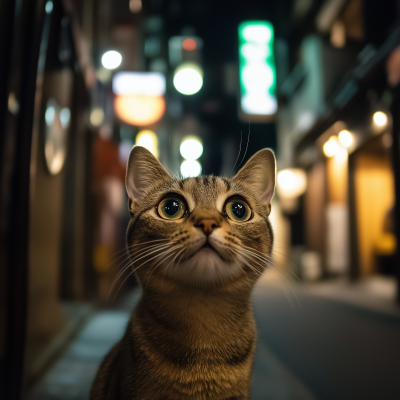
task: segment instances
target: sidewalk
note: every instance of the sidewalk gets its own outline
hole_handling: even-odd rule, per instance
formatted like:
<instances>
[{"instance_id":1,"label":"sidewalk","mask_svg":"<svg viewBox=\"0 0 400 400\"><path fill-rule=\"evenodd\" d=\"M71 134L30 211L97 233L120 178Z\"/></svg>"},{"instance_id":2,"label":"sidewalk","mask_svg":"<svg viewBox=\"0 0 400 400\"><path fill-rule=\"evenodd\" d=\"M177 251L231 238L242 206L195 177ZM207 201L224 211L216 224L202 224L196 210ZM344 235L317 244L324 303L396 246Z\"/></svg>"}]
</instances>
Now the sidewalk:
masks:
<instances>
[{"instance_id":1,"label":"sidewalk","mask_svg":"<svg viewBox=\"0 0 400 400\"><path fill-rule=\"evenodd\" d=\"M400 305L396 303L396 297L397 283L395 279L390 277L375 276L356 282L352 283L345 279L341 279L316 283L307 283L306 286L313 295L319 296L359 308L363 310L379 314L383 316L400 319Z\"/></svg>"},{"instance_id":2,"label":"sidewalk","mask_svg":"<svg viewBox=\"0 0 400 400\"><path fill-rule=\"evenodd\" d=\"M101 361L115 343L122 337L129 319L131 310L139 299L140 291L136 291L116 310L95 311L76 337L61 356L25 398L27 400L88 400L89 396L91 385Z\"/></svg>"},{"instance_id":3,"label":"sidewalk","mask_svg":"<svg viewBox=\"0 0 400 400\"><path fill-rule=\"evenodd\" d=\"M267 286L279 287L287 293L288 303L292 304L295 308L298 306L294 293L303 292L348 306L353 307L366 312L370 312L380 316L400 319L400 304L396 302L397 290L397 281L395 277L389 277L380 275L376 275L353 282L351 282L345 277L314 282L306 282L302 281L295 275L285 270L281 272L277 269L271 269L266 271L259 281L257 286Z\"/></svg>"},{"instance_id":4,"label":"sidewalk","mask_svg":"<svg viewBox=\"0 0 400 400\"><path fill-rule=\"evenodd\" d=\"M26 398L26 400L88 400L91 385L99 365L103 358L116 341L122 336L130 315L130 311L139 298L140 292L136 291L124 305L122 309L113 311L99 311L94 313L75 340L70 345L61 357ZM303 384L273 353L263 339L259 337L254 364L251 396L251 400L317 400Z\"/></svg>"}]
</instances>

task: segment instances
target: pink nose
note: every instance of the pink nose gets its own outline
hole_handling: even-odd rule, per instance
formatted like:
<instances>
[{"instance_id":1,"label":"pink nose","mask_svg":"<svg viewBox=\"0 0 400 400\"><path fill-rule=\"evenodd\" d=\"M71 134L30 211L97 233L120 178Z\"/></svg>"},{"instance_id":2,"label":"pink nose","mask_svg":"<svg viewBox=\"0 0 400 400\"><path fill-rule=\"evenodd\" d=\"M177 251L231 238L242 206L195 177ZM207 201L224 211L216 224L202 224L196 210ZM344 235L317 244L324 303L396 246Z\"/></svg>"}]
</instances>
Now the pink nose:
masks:
<instances>
[{"instance_id":1,"label":"pink nose","mask_svg":"<svg viewBox=\"0 0 400 400\"><path fill-rule=\"evenodd\" d=\"M215 228L220 227L215 219L204 219L200 221L194 226L202 228L203 231L207 236L210 235Z\"/></svg>"}]
</instances>

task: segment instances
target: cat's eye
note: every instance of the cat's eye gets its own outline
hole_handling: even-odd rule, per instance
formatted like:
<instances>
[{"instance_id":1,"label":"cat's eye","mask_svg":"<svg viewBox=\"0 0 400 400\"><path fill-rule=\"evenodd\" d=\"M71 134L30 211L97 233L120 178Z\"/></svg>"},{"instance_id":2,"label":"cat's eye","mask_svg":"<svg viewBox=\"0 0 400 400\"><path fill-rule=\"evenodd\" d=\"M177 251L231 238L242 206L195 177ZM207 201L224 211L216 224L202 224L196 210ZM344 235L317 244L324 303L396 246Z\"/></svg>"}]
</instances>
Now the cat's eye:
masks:
<instances>
[{"instance_id":1,"label":"cat's eye","mask_svg":"<svg viewBox=\"0 0 400 400\"><path fill-rule=\"evenodd\" d=\"M162 218L167 219L171 219L175 220L180 218L185 215L186 210L185 206L183 202L177 198L170 197L161 201L157 209L158 213Z\"/></svg>"},{"instance_id":2,"label":"cat's eye","mask_svg":"<svg viewBox=\"0 0 400 400\"><path fill-rule=\"evenodd\" d=\"M232 199L227 202L225 207L225 211L228 217L232 220L242 222L248 221L251 217L252 216L252 212L250 208L243 200L237 199Z\"/></svg>"}]
</instances>

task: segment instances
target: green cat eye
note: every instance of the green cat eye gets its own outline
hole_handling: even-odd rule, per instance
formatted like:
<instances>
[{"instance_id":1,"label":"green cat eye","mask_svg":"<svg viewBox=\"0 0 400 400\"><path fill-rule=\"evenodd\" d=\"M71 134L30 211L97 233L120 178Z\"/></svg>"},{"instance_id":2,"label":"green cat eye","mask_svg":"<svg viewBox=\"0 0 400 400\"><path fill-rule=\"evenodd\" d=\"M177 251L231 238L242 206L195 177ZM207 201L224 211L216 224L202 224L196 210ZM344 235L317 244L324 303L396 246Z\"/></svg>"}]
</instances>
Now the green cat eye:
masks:
<instances>
[{"instance_id":1,"label":"green cat eye","mask_svg":"<svg viewBox=\"0 0 400 400\"><path fill-rule=\"evenodd\" d=\"M165 219L171 219L175 220L180 218L184 215L186 210L184 205L181 200L180 200L176 198L166 198L160 202L157 209L160 216Z\"/></svg>"},{"instance_id":2,"label":"green cat eye","mask_svg":"<svg viewBox=\"0 0 400 400\"><path fill-rule=\"evenodd\" d=\"M226 204L225 211L228 216L231 220L243 222L248 221L251 217L252 213L250 208L244 201L236 199L232 199L234 200L231 200Z\"/></svg>"}]
</instances>

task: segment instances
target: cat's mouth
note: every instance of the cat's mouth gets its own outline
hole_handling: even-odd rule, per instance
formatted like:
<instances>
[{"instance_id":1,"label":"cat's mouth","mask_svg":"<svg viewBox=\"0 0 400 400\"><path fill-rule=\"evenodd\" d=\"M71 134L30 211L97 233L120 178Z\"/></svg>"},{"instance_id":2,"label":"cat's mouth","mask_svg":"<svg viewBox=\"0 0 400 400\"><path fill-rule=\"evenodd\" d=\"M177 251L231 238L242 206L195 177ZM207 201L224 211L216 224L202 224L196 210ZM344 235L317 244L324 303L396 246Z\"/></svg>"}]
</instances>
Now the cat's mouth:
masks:
<instances>
[{"instance_id":1,"label":"cat's mouth","mask_svg":"<svg viewBox=\"0 0 400 400\"><path fill-rule=\"evenodd\" d=\"M217 250L208 242L210 241L206 241L203 246L202 246L192 254L189 258L191 258L196 255L200 253L206 253L210 252L217 254L219 257L219 254Z\"/></svg>"}]
</instances>

